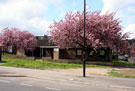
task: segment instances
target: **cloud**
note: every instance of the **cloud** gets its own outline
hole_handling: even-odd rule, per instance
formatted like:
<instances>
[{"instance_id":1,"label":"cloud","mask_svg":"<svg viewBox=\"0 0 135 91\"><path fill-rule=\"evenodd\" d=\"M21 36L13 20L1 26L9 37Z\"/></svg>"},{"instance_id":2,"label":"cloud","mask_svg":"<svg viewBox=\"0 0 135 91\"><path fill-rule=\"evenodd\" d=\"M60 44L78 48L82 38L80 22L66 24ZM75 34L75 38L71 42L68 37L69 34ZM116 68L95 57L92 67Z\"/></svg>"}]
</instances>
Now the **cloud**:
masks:
<instances>
[{"instance_id":1,"label":"cloud","mask_svg":"<svg viewBox=\"0 0 135 91\"><path fill-rule=\"evenodd\" d=\"M104 5L102 9L102 13L104 13L108 11L112 12L116 12L116 18L120 18L121 22L122 20L121 24L123 27L124 32L128 31L126 32L132 32L132 34L130 36L132 39L135 33L135 31L132 31L135 29L134 25L135 23L134 19L135 21L135 7L134 9L135 4L135 0L102 0L102 1Z\"/></svg>"},{"instance_id":2,"label":"cloud","mask_svg":"<svg viewBox=\"0 0 135 91\"><path fill-rule=\"evenodd\" d=\"M132 38L130 39L135 38L135 24L131 24L127 26L123 32L129 32L130 34L130 38Z\"/></svg>"},{"instance_id":3,"label":"cloud","mask_svg":"<svg viewBox=\"0 0 135 91\"><path fill-rule=\"evenodd\" d=\"M0 30L1 30L6 27L16 27L23 30L28 30L32 33L36 35L44 35L48 29L48 27L50 23L50 21L47 21L44 16L45 16L46 13L45 12L49 9L47 8L51 5L55 5L59 8L61 4L62 7L63 1L64 0L0 0L0 13L1 11L0 18Z\"/></svg>"},{"instance_id":4,"label":"cloud","mask_svg":"<svg viewBox=\"0 0 135 91\"><path fill-rule=\"evenodd\" d=\"M117 11L122 10L127 7L127 6L132 4L132 6L135 2L135 0L123 0L125 1L121 0L102 0L102 1L104 5L102 11L104 12L109 10L112 11Z\"/></svg>"},{"instance_id":5,"label":"cloud","mask_svg":"<svg viewBox=\"0 0 135 91\"><path fill-rule=\"evenodd\" d=\"M131 12L135 12L135 7L131 6L127 8L126 11L130 13Z\"/></svg>"},{"instance_id":6,"label":"cloud","mask_svg":"<svg viewBox=\"0 0 135 91\"><path fill-rule=\"evenodd\" d=\"M90 8L87 4L86 6L86 10L89 10Z\"/></svg>"}]
</instances>

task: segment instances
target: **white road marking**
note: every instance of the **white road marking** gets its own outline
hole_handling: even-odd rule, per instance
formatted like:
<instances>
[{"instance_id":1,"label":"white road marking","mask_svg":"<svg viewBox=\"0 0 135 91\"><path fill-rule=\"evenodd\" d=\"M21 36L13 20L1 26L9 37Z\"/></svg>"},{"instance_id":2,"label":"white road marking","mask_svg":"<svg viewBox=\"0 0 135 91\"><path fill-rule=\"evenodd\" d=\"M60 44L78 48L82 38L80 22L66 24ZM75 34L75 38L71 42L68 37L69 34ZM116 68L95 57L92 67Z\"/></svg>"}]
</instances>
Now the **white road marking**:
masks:
<instances>
[{"instance_id":1,"label":"white road marking","mask_svg":"<svg viewBox=\"0 0 135 91\"><path fill-rule=\"evenodd\" d=\"M48 87L45 88L47 89L59 91L62 89L60 89Z\"/></svg>"},{"instance_id":2,"label":"white road marking","mask_svg":"<svg viewBox=\"0 0 135 91\"><path fill-rule=\"evenodd\" d=\"M20 85L29 86L33 86L30 84L20 83Z\"/></svg>"},{"instance_id":3,"label":"white road marking","mask_svg":"<svg viewBox=\"0 0 135 91\"><path fill-rule=\"evenodd\" d=\"M0 80L0 82L4 82L9 83L9 81L4 80Z\"/></svg>"},{"instance_id":4,"label":"white road marking","mask_svg":"<svg viewBox=\"0 0 135 91\"><path fill-rule=\"evenodd\" d=\"M115 88L126 89L131 89L135 90L135 88L131 87L119 86L110 86L112 85L108 86L109 87Z\"/></svg>"}]
</instances>

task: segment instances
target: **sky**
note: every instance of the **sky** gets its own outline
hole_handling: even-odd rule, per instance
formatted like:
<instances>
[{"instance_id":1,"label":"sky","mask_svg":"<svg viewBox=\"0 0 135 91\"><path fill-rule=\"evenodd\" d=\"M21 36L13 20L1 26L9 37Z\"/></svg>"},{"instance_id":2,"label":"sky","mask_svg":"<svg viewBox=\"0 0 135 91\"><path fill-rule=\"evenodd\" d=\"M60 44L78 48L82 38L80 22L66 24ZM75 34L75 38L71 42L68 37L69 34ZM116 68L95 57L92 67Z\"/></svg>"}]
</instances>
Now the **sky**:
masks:
<instances>
[{"instance_id":1,"label":"sky","mask_svg":"<svg viewBox=\"0 0 135 91\"><path fill-rule=\"evenodd\" d=\"M57 21L61 20L59 19L64 19L65 14L70 11L75 11L80 10L78 11L83 11L83 4L84 0L0 0L0 32L6 27L12 28L10 27L16 27L20 29L21 30L26 30L30 32L36 36L41 36L48 33L47 31L49 31L49 25L53 23L54 20ZM94 11L100 10L102 13L103 14L108 11L111 12L116 12L116 16L115 17L120 19L123 33L128 32L130 33L130 38L135 38L135 0L86 0L87 5L87 9Z\"/></svg>"}]
</instances>

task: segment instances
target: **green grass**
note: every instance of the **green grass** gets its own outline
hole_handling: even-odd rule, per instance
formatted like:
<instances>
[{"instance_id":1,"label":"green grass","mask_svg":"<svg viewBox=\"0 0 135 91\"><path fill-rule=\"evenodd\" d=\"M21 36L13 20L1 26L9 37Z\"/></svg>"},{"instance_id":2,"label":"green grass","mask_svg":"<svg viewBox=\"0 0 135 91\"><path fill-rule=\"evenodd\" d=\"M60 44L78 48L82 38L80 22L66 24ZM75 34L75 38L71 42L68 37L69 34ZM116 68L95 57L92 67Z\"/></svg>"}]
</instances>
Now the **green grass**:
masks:
<instances>
[{"instance_id":1,"label":"green grass","mask_svg":"<svg viewBox=\"0 0 135 91\"><path fill-rule=\"evenodd\" d=\"M116 70L112 69L110 73L109 71L108 74L111 76L119 77L130 78L135 78L135 76L124 75L120 73L114 71Z\"/></svg>"},{"instance_id":2,"label":"green grass","mask_svg":"<svg viewBox=\"0 0 135 91\"><path fill-rule=\"evenodd\" d=\"M1 54L6 55L15 55L12 53L4 52Z\"/></svg>"},{"instance_id":3,"label":"green grass","mask_svg":"<svg viewBox=\"0 0 135 91\"><path fill-rule=\"evenodd\" d=\"M82 64L74 64L60 63L51 62L45 61L34 61L30 60L16 59L2 59L2 61L6 63L2 64L2 66L6 66L19 67L29 68L38 69L43 69L41 70L48 69L53 69L51 68L60 69L77 68L82 68L83 67ZM86 67L94 67L103 68L107 68L105 66L99 65L86 65Z\"/></svg>"},{"instance_id":4,"label":"green grass","mask_svg":"<svg viewBox=\"0 0 135 91\"><path fill-rule=\"evenodd\" d=\"M119 60L114 60L112 61L115 67L116 66L135 66L135 62L134 64L127 63Z\"/></svg>"}]
</instances>

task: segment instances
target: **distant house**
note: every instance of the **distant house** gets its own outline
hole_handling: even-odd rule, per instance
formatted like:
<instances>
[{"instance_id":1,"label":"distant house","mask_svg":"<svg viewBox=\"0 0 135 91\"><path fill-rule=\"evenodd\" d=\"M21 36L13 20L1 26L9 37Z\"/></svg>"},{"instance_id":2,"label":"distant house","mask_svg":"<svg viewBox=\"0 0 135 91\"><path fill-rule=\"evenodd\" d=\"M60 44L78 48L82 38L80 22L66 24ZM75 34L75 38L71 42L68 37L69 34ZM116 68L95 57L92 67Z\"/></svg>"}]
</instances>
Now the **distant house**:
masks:
<instances>
[{"instance_id":1,"label":"distant house","mask_svg":"<svg viewBox=\"0 0 135 91\"><path fill-rule=\"evenodd\" d=\"M38 40L37 45L34 51L32 52L34 53L27 51L29 52L24 53L28 56L33 56L37 58L40 58L45 57L51 59L58 59L59 57L59 56L58 54L56 58L56 53L54 52L55 50L59 51L58 45L57 47L55 44L49 42L50 36L36 36L37 42Z\"/></svg>"},{"instance_id":2,"label":"distant house","mask_svg":"<svg viewBox=\"0 0 135 91\"><path fill-rule=\"evenodd\" d=\"M50 43L49 40L52 37L48 36L37 36L36 38L38 41L37 46L34 52L33 53L29 52L26 52L27 57L28 56L32 56L32 55L36 57L37 58L44 58L42 57L56 60L61 59L81 59L82 57L82 48L78 47L71 48L61 49L56 45L54 43ZM86 55L87 59L92 61L92 60L96 61L94 60L103 61L107 61L112 59L111 56L111 51L110 49L106 49L102 48L96 51L98 52L96 52L91 48L89 48L87 51Z\"/></svg>"},{"instance_id":3,"label":"distant house","mask_svg":"<svg viewBox=\"0 0 135 91\"><path fill-rule=\"evenodd\" d=\"M129 42L128 47L125 53L129 55L129 57L135 57L135 40L134 39L128 40L128 44Z\"/></svg>"}]
</instances>

